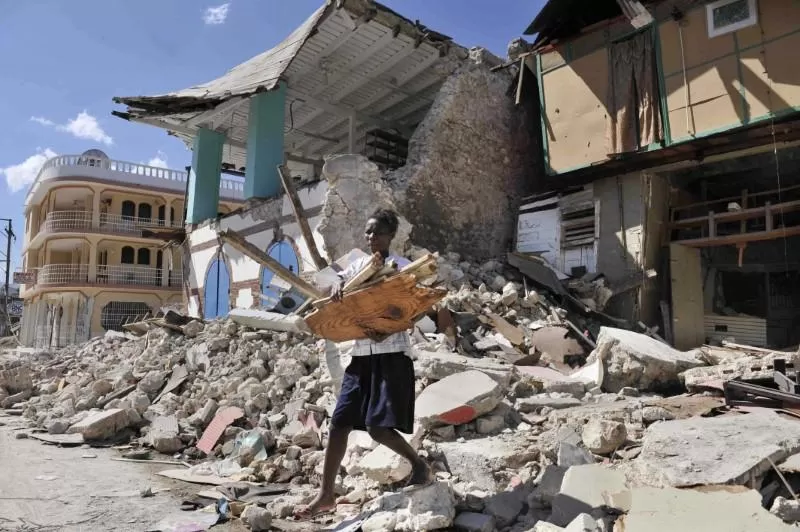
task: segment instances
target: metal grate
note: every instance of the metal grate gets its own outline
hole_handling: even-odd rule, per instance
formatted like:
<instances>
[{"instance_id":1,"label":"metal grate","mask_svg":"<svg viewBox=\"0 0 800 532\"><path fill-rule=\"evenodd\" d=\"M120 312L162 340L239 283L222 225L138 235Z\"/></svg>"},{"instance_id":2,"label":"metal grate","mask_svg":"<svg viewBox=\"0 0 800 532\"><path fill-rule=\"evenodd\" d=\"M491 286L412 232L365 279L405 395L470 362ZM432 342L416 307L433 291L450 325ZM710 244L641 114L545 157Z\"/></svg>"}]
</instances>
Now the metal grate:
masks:
<instances>
[{"instance_id":1,"label":"metal grate","mask_svg":"<svg viewBox=\"0 0 800 532\"><path fill-rule=\"evenodd\" d=\"M112 301L105 305L101 312L101 326L106 330L113 330L123 332L122 326L126 323L132 321L138 317L143 317L148 314L152 314L152 311L147 304L139 302L134 302Z\"/></svg>"}]
</instances>

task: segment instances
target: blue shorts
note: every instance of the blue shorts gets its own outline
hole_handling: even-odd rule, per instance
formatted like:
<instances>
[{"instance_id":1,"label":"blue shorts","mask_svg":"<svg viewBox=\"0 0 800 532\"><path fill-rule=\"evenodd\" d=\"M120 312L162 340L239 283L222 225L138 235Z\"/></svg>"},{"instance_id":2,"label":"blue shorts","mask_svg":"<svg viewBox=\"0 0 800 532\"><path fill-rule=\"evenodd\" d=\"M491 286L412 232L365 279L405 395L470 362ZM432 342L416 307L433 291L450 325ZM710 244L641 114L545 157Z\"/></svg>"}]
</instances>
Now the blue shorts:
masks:
<instances>
[{"instance_id":1,"label":"blue shorts","mask_svg":"<svg viewBox=\"0 0 800 532\"><path fill-rule=\"evenodd\" d=\"M405 353L385 353L366 356L354 357L344 373L341 390L331 422L334 427L351 427L356 430L366 430L371 427L393 428L404 433L411 434L413 430L415 394L415 380L412 360Z\"/></svg>"}]
</instances>

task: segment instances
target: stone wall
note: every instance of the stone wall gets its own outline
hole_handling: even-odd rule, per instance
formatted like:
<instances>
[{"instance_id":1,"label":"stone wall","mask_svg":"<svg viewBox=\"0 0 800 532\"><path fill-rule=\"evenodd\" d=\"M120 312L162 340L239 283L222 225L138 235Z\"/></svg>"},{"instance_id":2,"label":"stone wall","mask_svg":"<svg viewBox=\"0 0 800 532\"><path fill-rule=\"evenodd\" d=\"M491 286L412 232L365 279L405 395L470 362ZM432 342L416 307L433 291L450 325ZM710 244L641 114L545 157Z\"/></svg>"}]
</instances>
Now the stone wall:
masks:
<instances>
[{"instance_id":1,"label":"stone wall","mask_svg":"<svg viewBox=\"0 0 800 532\"><path fill-rule=\"evenodd\" d=\"M516 212L521 198L532 191L535 182L538 153L534 126L539 123L528 104L515 106L512 74L507 70L491 71L491 67L499 61L480 50L473 50L470 60L457 70L444 84L427 115L410 140L409 157L405 166L387 175L386 179L392 184L400 211L413 226L412 239L415 244L442 252L453 251L479 259L497 256L509 250L515 231Z\"/></svg>"}]
</instances>

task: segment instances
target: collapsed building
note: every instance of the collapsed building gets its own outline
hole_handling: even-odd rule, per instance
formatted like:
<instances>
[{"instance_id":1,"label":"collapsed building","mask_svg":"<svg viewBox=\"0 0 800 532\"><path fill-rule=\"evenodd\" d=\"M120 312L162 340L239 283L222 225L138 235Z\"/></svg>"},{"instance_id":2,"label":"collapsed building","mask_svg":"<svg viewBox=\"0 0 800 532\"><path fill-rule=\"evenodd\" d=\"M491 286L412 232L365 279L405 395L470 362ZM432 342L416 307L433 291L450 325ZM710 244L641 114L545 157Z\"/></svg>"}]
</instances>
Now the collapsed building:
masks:
<instances>
[{"instance_id":1,"label":"collapsed building","mask_svg":"<svg viewBox=\"0 0 800 532\"><path fill-rule=\"evenodd\" d=\"M185 284L189 314L211 318L226 315L230 308L262 306L264 297L286 313L297 308L304 299L268 270L217 238L217 232L231 229L303 278L363 243L360 229L373 208L393 205L405 218L400 234L412 232L416 244L487 259L506 250L513 238L514 220L508 214L532 188L536 137L525 133L530 123L507 95L512 74L490 70L501 61L481 49L467 50L447 37L407 19L377 3L361 0L327 2L280 44L206 84L164 95L114 98L128 109L114 114L131 121L162 128L184 140L193 149L192 176L188 185ZM229 214L217 217L219 171L244 177L245 206ZM291 180L299 200L302 222L293 215L291 194L285 195L280 173Z\"/></svg>"},{"instance_id":2,"label":"collapsed building","mask_svg":"<svg viewBox=\"0 0 800 532\"><path fill-rule=\"evenodd\" d=\"M791 1L720 0L713 2L680 1L551 1L546 4L525 33L536 35L533 44L517 43L514 59L525 66L521 83L535 86L541 113L539 122L545 167L539 195L526 199L520 211L516 251L541 255L564 274L602 273L612 285L632 279L637 287L609 300L609 313L632 320L661 325L666 338L682 349L731 338L757 347L798 345L799 295L798 155L800 82L789 53L800 44L796 30L800 12Z\"/></svg>"}]
</instances>

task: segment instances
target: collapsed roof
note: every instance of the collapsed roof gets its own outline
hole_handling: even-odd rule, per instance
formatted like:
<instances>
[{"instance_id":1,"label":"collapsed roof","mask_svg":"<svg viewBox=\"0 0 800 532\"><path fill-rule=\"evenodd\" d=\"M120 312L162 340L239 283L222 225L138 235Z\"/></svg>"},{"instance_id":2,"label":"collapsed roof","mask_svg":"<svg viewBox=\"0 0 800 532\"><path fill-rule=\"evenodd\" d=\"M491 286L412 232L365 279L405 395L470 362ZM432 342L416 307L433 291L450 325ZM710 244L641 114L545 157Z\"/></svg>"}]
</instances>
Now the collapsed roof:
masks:
<instances>
[{"instance_id":1,"label":"collapsed roof","mask_svg":"<svg viewBox=\"0 0 800 532\"><path fill-rule=\"evenodd\" d=\"M349 117L353 116L356 123L354 138L356 146L362 145L366 132L376 128L408 135L421 121L445 79L468 55L467 50L453 43L450 38L409 20L380 4L369 0L329 0L279 44L235 67L223 76L201 85L158 96L115 97L113 102L128 106L125 112L113 112L118 117L164 128L190 145L199 126L225 133L227 145L223 152L223 163L239 169L245 166L248 122L248 97L277 87L281 79L287 83L285 118L285 150L296 156L316 160L347 147L350 132Z\"/></svg>"}]
</instances>

